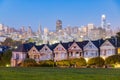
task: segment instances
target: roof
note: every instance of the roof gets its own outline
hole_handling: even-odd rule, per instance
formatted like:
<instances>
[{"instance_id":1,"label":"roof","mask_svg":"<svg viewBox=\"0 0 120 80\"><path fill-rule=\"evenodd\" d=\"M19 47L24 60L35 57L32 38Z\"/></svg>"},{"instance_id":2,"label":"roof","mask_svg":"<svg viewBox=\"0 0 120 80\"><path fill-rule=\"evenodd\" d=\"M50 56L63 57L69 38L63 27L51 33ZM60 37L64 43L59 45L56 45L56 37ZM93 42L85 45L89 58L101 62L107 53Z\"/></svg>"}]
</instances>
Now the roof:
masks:
<instances>
[{"instance_id":1,"label":"roof","mask_svg":"<svg viewBox=\"0 0 120 80\"><path fill-rule=\"evenodd\" d=\"M104 42L104 40L103 39L99 39L99 40L92 41L92 42L98 49Z\"/></svg>"},{"instance_id":2,"label":"roof","mask_svg":"<svg viewBox=\"0 0 120 80\"><path fill-rule=\"evenodd\" d=\"M66 50L68 49L68 44L70 43L61 43Z\"/></svg>"},{"instance_id":3,"label":"roof","mask_svg":"<svg viewBox=\"0 0 120 80\"><path fill-rule=\"evenodd\" d=\"M32 43L24 43L26 44L22 44L17 47L18 48L13 51L20 52L27 52L36 44Z\"/></svg>"},{"instance_id":4,"label":"roof","mask_svg":"<svg viewBox=\"0 0 120 80\"><path fill-rule=\"evenodd\" d=\"M54 49L59 43L56 43L51 45L49 47L53 52Z\"/></svg>"},{"instance_id":5,"label":"roof","mask_svg":"<svg viewBox=\"0 0 120 80\"><path fill-rule=\"evenodd\" d=\"M38 51L42 49L44 45L45 44L39 46L35 46Z\"/></svg>"}]
</instances>

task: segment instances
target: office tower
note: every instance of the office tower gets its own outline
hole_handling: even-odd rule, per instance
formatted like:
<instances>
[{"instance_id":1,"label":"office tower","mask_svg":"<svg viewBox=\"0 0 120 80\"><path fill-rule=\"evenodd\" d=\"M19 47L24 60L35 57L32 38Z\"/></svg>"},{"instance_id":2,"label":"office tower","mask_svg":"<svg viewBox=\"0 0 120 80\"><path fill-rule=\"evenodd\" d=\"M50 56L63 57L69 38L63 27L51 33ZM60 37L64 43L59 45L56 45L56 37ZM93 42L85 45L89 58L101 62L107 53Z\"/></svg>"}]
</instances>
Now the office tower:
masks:
<instances>
[{"instance_id":1,"label":"office tower","mask_svg":"<svg viewBox=\"0 0 120 80\"><path fill-rule=\"evenodd\" d=\"M21 28L22 33L26 32L25 31L25 27L23 25Z\"/></svg>"},{"instance_id":2,"label":"office tower","mask_svg":"<svg viewBox=\"0 0 120 80\"><path fill-rule=\"evenodd\" d=\"M102 15L101 18L101 26L104 30L106 27L106 15Z\"/></svg>"},{"instance_id":3,"label":"office tower","mask_svg":"<svg viewBox=\"0 0 120 80\"><path fill-rule=\"evenodd\" d=\"M56 23L56 32L57 32L62 29L62 21L61 20L57 20Z\"/></svg>"},{"instance_id":4,"label":"office tower","mask_svg":"<svg viewBox=\"0 0 120 80\"><path fill-rule=\"evenodd\" d=\"M2 31L4 27L4 25L2 24L0 24L0 31Z\"/></svg>"},{"instance_id":5,"label":"office tower","mask_svg":"<svg viewBox=\"0 0 120 80\"><path fill-rule=\"evenodd\" d=\"M40 34L42 34L41 24L38 29L38 34L42 35Z\"/></svg>"},{"instance_id":6,"label":"office tower","mask_svg":"<svg viewBox=\"0 0 120 80\"><path fill-rule=\"evenodd\" d=\"M48 37L49 32L48 28L44 28L44 32L43 41L44 44L47 44L48 40L49 42Z\"/></svg>"},{"instance_id":7,"label":"office tower","mask_svg":"<svg viewBox=\"0 0 120 80\"><path fill-rule=\"evenodd\" d=\"M27 34L30 38L33 34L32 33L32 30L30 26L28 28Z\"/></svg>"}]
</instances>

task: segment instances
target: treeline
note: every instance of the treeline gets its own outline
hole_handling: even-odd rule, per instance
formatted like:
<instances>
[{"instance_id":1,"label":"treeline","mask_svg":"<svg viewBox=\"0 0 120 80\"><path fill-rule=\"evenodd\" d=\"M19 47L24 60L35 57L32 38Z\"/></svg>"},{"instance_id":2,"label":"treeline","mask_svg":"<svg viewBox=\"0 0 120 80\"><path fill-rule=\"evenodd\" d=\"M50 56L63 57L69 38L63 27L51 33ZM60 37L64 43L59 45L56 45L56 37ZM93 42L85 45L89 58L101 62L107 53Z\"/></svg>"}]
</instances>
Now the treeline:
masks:
<instances>
[{"instance_id":1,"label":"treeline","mask_svg":"<svg viewBox=\"0 0 120 80\"><path fill-rule=\"evenodd\" d=\"M26 59L18 66L23 67L65 67L69 68L67 67L78 68L104 68L111 67L115 67L116 64L120 64L120 55L113 55L108 57L104 60L103 58L99 57L92 58L87 61L83 58L78 58L74 59L64 60L54 62L53 60L49 60L37 62L35 60L31 59Z\"/></svg>"}]
</instances>

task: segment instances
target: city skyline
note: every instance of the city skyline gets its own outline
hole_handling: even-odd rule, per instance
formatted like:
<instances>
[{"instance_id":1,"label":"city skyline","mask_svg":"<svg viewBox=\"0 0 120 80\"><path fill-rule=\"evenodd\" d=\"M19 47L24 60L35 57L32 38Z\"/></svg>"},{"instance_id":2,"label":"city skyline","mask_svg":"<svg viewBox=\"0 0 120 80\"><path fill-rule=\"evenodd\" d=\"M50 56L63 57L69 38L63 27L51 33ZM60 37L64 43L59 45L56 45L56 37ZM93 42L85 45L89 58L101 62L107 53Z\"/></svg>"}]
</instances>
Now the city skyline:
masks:
<instances>
[{"instance_id":1,"label":"city skyline","mask_svg":"<svg viewBox=\"0 0 120 80\"><path fill-rule=\"evenodd\" d=\"M118 0L114 0L108 1L102 0L98 1L94 0L79 0L81 1L75 0L30 0L32 1L26 0L16 0L12 1L4 0L0 0L0 19L0 23L4 24L8 26L16 28L20 28L23 26L27 27L30 26L35 32L40 24L42 26L42 28L46 27L51 30L55 30L56 28L56 22L58 19L62 20L63 26L64 29L67 25L76 26L80 26L89 24L87 23L92 23L96 25L97 26L101 26L101 15L104 14L106 15L106 20L111 23L112 28L115 27L120 27L119 20L120 22L120 15L119 17L120 11L120 1Z\"/></svg>"}]
</instances>

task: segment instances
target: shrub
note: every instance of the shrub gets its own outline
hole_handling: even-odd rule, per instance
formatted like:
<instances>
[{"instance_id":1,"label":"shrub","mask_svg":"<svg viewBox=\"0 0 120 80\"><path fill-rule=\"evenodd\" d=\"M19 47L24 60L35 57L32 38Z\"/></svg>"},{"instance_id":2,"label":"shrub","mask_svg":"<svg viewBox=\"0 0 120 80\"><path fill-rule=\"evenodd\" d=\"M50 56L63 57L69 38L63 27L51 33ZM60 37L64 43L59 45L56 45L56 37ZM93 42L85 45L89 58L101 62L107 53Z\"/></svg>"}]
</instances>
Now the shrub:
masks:
<instances>
[{"instance_id":1,"label":"shrub","mask_svg":"<svg viewBox=\"0 0 120 80\"><path fill-rule=\"evenodd\" d=\"M96 58L92 58L88 60L88 65L92 67L94 66L95 67L102 67L103 66L105 61L104 60L103 58L99 57L94 57Z\"/></svg>"},{"instance_id":2,"label":"shrub","mask_svg":"<svg viewBox=\"0 0 120 80\"><path fill-rule=\"evenodd\" d=\"M120 55L114 55L107 57L105 60L105 64L109 65L113 64L120 63Z\"/></svg>"},{"instance_id":3,"label":"shrub","mask_svg":"<svg viewBox=\"0 0 120 80\"><path fill-rule=\"evenodd\" d=\"M35 60L33 59L25 59L21 64L22 67L33 67L37 66L37 64Z\"/></svg>"},{"instance_id":4,"label":"shrub","mask_svg":"<svg viewBox=\"0 0 120 80\"><path fill-rule=\"evenodd\" d=\"M74 59L71 59L70 61L70 65L73 66L79 67L84 66L86 66L86 60L83 58L78 58Z\"/></svg>"},{"instance_id":5,"label":"shrub","mask_svg":"<svg viewBox=\"0 0 120 80\"><path fill-rule=\"evenodd\" d=\"M62 61L57 61L56 64L56 66L61 67L69 67L70 65L69 61L67 60L60 60Z\"/></svg>"},{"instance_id":6,"label":"shrub","mask_svg":"<svg viewBox=\"0 0 120 80\"><path fill-rule=\"evenodd\" d=\"M47 61L40 61L39 64L40 66L45 67L54 67L55 66L54 61L50 60L45 60Z\"/></svg>"}]
</instances>

